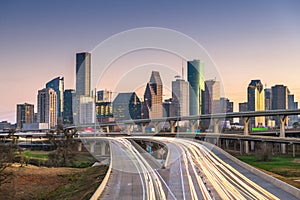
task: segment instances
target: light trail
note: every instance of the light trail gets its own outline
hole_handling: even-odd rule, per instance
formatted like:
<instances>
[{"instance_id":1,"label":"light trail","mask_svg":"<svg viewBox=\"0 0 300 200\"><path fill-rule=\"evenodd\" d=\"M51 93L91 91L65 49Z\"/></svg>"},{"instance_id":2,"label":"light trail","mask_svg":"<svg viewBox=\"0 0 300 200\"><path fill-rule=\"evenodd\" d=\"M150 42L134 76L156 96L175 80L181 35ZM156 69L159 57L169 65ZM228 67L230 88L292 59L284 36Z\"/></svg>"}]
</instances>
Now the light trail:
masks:
<instances>
[{"instance_id":1,"label":"light trail","mask_svg":"<svg viewBox=\"0 0 300 200\"><path fill-rule=\"evenodd\" d=\"M268 192L255 183L248 179L240 173L232 168L228 168L226 164L214 154L204 146L196 142L178 139L178 143L184 146L188 149L191 154L191 159L195 161L197 167L205 173L203 174L207 177L222 199L248 199L246 198L255 199L279 199Z\"/></svg>"},{"instance_id":2,"label":"light trail","mask_svg":"<svg viewBox=\"0 0 300 200\"><path fill-rule=\"evenodd\" d=\"M135 161L134 163L133 160L131 160L135 166L139 175L140 180L142 185L142 191L143 191L142 195L142 199L145 200L146 196L145 197L146 193L145 195L146 191L144 181L142 175L138 166ZM117 144L112 142L112 144L113 144L119 147L120 150L124 152L125 154L129 156L129 154L122 148L118 146L120 145Z\"/></svg>"},{"instance_id":3,"label":"light trail","mask_svg":"<svg viewBox=\"0 0 300 200\"><path fill-rule=\"evenodd\" d=\"M124 138L115 138L112 140L121 146L137 168L142 183L143 191L143 199L151 200L160 199L165 200L167 191L169 192L170 198L176 199L176 195L182 193L184 200L188 194L188 199L196 200L200 199L211 200L216 198L232 200L237 199L241 200L246 199L252 199L265 200L270 199L277 200L278 198L257 184L250 180L242 174L222 160L212 152L204 145L194 141L181 139L153 137L151 140L156 140L165 143L173 152L176 151L179 158L172 161L180 162L172 166L180 166L180 178L182 189L176 191L177 193L172 192L172 183L171 185L166 182L156 169L153 169L149 163L133 145L130 141ZM180 189L180 185L176 184L175 187ZM170 174L170 176L176 176L176 174ZM187 189L185 189L186 185L188 185Z\"/></svg>"},{"instance_id":4,"label":"light trail","mask_svg":"<svg viewBox=\"0 0 300 200\"><path fill-rule=\"evenodd\" d=\"M118 138L114 140L124 145L132 157L133 159L137 160L137 161L139 165L142 169L143 174L146 181L147 191L147 199L152 200L156 199L156 195L158 199L165 200L166 198L165 192L164 192L161 181L156 172L145 159L131 143L127 140L123 138Z\"/></svg>"}]
</instances>

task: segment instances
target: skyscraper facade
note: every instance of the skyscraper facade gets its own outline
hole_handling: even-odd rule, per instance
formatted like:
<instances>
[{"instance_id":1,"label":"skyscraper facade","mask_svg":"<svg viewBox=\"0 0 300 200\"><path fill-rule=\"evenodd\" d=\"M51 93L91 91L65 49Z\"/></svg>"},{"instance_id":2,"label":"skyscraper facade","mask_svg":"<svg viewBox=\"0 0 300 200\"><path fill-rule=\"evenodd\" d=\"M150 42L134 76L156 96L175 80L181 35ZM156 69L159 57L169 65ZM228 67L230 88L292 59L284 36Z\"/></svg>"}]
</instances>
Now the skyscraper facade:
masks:
<instances>
[{"instance_id":1,"label":"skyscraper facade","mask_svg":"<svg viewBox=\"0 0 300 200\"><path fill-rule=\"evenodd\" d=\"M56 93L52 88L45 88L43 89L38 91L37 101L38 103L38 122L41 123L48 123L48 127L50 128L54 128L56 125L57 121L56 108L57 105L56 98L57 100Z\"/></svg>"},{"instance_id":2,"label":"skyscraper facade","mask_svg":"<svg viewBox=\"0 0 300 200\"><path fill-rule=\"evenodd\" d=\"M113 115L116 121L117 120L123 120L140 119L141 117L141 102L135 92L130 92L128 93L119 93L113 102Z\"/></svg>"},{"instance_id":3,"label":"skyscraper facade","mask_svg":"<svg viewBox=\"0 0 300 200\"><path fill-rule=\"evenodd\" d=\"M289 91L287 87L283 85L276 85L272 87L272 110L284 109L288 109L288 97Z\"/></svg>"},{"instance_id":4,"label":"skyscraper facade","mask_svg":"<svg viewBox=\"0 0 300 200\"><path fill-rule=\"evenodd\" d=\"M144 95L144 100L142 112L142 118L147 118L151 119L156 118L162 118L163 114L163 109L162 105L163 97L162 99L163 93L163 85L158 71L152 71L151 77L149 82L147 84L146 89Z\"/></svg>"},{"instance_id":5,"label":"skyscraper facade","mask_svg":"<svg viewBox=\"0 0 300 200\"><path fill-rule=\"evenodd\" d=\"M76 56L76 95L79 96L81 95L86 96L90 96L91 90L91 54L87 52L83 52L81 53L77 53Z\"/></svg>"},{"instance_id":6,"label":"skyscraper facade","mask_svg":"<svg viewBox=\"0 0 300 200\"><path fill-rule=\"evenodd\" d=\"M17 129L19 130L23 128L23 124L27 124L34 123L34 105L32 104L25 103L23 104L17 104Z\"/></svg>"},{"instance_id":7,"label":"skyscraper facade","mask_svg":"<svg viewBox=\"0 0 300 200\"><path fill-rule=\"evenodd\" d=\"M202 106L202 92L205 88L204 83L204 63L199 60L195 60L191 61L187 61L187 73L188 81L190 86L189 93L189 102L190 100L189 109L189 114L192 115L197 115L201 114Z\"/></svg>"},{"instance_id":8,"label":"skyscraper facade","mask_svg":"<svg viewBox=\"0 0 300 200\"><path fill-rule=\"evenodd\" d=\"M221 97L220 100L220 107L219 112L222 113L228 113L233 112L233 104L234 106L233 102L232 102L227 98ZM230 123L233 123L233 118L228 118L230 119L225 119L225 121L230 121Z\"/></svg>"},{"instance_id":9,"label":"skyscraper facade","mask_svg":"<svg viewBox=\"0 0 300 200\"><path fill-rule=\"evenodd\" d=\"M242 102L244 103L239 103L239 112L247 112L248 110L248 102ZM239 124L242 125L244 124L242 123L244 123L242 118L239 119Z\"/></svg>"},{"instance_id":10,"label":"skyscraper facade","mask_svg":"<svg viewBox=\"0 0 300 200\"><path fill-rule=\"evenodd\" d=\"M220 82L215 80L208 80L206 81L205 82L205 89L202 93L202 114L210 114L220 112Z\"/></svg>"},{"instance_id":11,"label":"skyscraper facade","mask_svg":"<svg viewBox=\"0 0 300 200\"><path fill-rule=\"evenodd\" d=\"M75 95L75 90L71 89L68 89L64 91L64 95L63 118L63 123L66 124L73 124L73 109L72 100Z\"/></svg>"},{"instance_id":12,"label":"skyscraper facade","mask_svg":"<svg viewBox=\"0 0 300 200\"><path fill-rule=\"evenodd\" d=\"M87 52L83 52L81 53L77 53L76 56L76 89L75 94L73 97L72 105L73 107L73 120L75 125L87 123L93 123L91 122L95 120L95 105L94 100L91 96L91 54Z\"/></svg>"},{"instance_id":13,"label":"skyscraper facade","mask_svg":"<svg viewBox=\"0 0 300 200\"><path fill-rule=\"evenodd\" d=\"M64 104L64 78L62 77L57 77L47 83L46 84L46 88L51 88L56 92L57 100L57 104L56 109L57 109L56 113L57 117L61 117L63 116Z\"/></svg>"},{"instance_id":14,"label":"skyscraper facade","mask_svg":"<svg viewBox=\"0 0 300 200\"><path fill-rule=\"evenodd\" d=\"M261 111L265 109L265 108L264 101L265 103L264 94L263 85L261 81L259 80L251 80L251 81L248 86L248 111ZM250 126L254 127L265 126L265 117L255 117L255 119L251 119L250 122Z\"/></svg>"},{"instance_id":15,"label":"skyscraper facade","mask_svg":"<svg viewBox=\"0 0 300 200\"><path fill-rule=\"evenodd\" d=\"M180 76L175 76L176 80L174 81L172 81L172 103L174 104L175 110L175 116L188 116L189 114L189 86L188 82L187 82L179 77Z\"/></svg>"},{"instance_id":16,"label":"skyscraper facade","mask_svg":"<svg viewBox=\"0 0 300 200\"><path fill-rule=\"evenodd\" d=\"M293 94L289 94L288 97L288 109L298 109L298 102L295 102L295 98ZM298 115L291 115L293 116L289 116L288 125L291 126L296 122L298 122L299 118L298 120Z\"/></svg>"},{"instance_id":17,"label":"skyscraper facade","mask_svg":"<svg viewBox=\"0 0 300 200\"><path fill-rule=\"evenodd\" d=\"M265 110L271 110L272 108L272 92L271 88L266 88L265 90L264 88L265 102ZM270 116L266 116L265 119L266 124L270 125L268 124L272 123L270 122L273 118Z\"/></svg>"},{"instance_id":18,"label":"skyscraper facade","mask_svg":"<svg viewBox=\"0 0 300 200\"><path fill-rule=\"evenodd\" d=\"M163 117L172 117L176 116L175 111L175 107L172 101L172 98L168 98L170 99L165 99L163 103Z\"/></svg>"},{"instance_id":19,"label":"skyscraper facade","mask_svg":"<svg viewBox=\"0 0 300 200\"><path fill-rule=\"evenodd\" d=\"M79 122L78 124L91 124L95 122L95 103L93 98L88 96L80 96L79 99L79 114L78 118Z\"/></svg>"},{"instance_id":20,"label":"skyscraper facade","mask_svg":"<svg viewBox=\"0 0 300 200\"><path fill-rule=\"evenodd\" d=\"M286 86L282 85L276 85L271 88L272 90L272 110L275 110L288 109L288 100L289 90ZM274 119L277 125L280 123L278 117L274 117Z\"/></svg>"}]
</instances>

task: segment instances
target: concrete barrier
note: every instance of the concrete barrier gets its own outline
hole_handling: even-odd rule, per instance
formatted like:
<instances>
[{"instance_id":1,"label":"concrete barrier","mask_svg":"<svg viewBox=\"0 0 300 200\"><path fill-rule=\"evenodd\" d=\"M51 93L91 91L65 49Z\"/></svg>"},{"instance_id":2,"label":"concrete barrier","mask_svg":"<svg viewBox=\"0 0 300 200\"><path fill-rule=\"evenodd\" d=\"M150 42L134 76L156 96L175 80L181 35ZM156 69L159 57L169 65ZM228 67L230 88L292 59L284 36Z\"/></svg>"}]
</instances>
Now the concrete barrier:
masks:
<instances>
[{"instance_id":1,"label":"concrete barrier","mask_svg":"<svg viewBox=\"0 0 300 200\"><path fill-rule=\"evenodd\" d=\"M97 189L93 195L90 199L91 200L95 200L99 199L99 198L103 192L105 188L110 177L110 175L112 171L112 151L111 144L109 141L110 149L110 164L107 172L99 187Z\"/></svg>"},{"instance_id":2,"label":"concrete barrier","mask_svg":"<svg viewBox=\"0 0 300 200\"><path fill-rule=\"evenodd\" d=\"M203 142L199 142L202 143L205 145L212 147L218 151L223 154L228 158L237 164L253 173L254 174L258 176L271 183L279 188L280 188L296 197L300 197L300 189L297 188L269 175L252 166L247 164L248 163L243 162L235 157L231 155L222 149L216 146L209 143Z\"/></svg>"}]
</instances>

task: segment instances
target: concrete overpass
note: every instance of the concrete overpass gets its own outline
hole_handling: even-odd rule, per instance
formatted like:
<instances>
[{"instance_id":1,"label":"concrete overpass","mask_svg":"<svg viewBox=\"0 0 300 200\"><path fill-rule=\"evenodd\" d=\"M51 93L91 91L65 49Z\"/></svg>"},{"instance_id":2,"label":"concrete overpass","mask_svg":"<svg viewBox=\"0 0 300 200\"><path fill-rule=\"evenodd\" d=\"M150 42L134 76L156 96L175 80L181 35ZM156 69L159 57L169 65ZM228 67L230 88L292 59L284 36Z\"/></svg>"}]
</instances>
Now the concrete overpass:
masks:
<instances>
[{"instance_id":1,"label":"concrete overpass","mask_svg":"<svg viewBox=\"0 0 300 200\"><path fill-rule=\"evenodd\" d=\"M285 125L289 115L300 115L300 109L293 110L278 110L256 111L241 112L223 113L209 114L193 116L180 116L170 117L155 119L145 119L125 120L117 121L95 124L87 124L79 126L74 126L68 127L69 129L81 127L86 127L105 128L107 133L109 130L109 126L115 125L124 126L126 134L131 134L131 130L133 125L140 125L142 133L145 133L145 127L151 123L155 126L155 133L158 133L159 131L158 127L161 122L169 122L171 129L171 133L175 133L175 127L178 121L189 121L190 127L191 132L194 133L199 121L205 120L209 119L213 121L214 125L214 133L218 133L220 132L219 128L219 124L222 119L235 118L242 118L244 123L244 135L247 136L249 135L249 126L250 118L254 117L265 116L277 116L280 122L280 137L285 139ZM245 149L245 153L249 153L249 146L248 141L245 141L244 147ZM282 153L286 153L286 149L285 144L282 144Z\"/></svg>"}]
</instances>

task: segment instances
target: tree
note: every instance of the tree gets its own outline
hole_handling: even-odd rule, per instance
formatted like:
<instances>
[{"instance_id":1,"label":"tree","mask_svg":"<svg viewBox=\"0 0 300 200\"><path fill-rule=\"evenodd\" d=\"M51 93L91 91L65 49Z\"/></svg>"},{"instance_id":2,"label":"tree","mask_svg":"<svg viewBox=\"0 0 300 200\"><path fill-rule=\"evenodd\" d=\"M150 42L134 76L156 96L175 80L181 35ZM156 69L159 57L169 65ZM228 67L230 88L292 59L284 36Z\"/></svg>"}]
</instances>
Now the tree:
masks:
<instances>
[{"instance_id":1,"label":"tree","mask_svg":"<svg viewBox=\"0 0 300 200\"><path fill-rule=\"evenodd\" d=\"M7 144L1 143L0 146L0 186L5 183L9 181L9 177L13 174L8 172L6 170L7 167L11 166L12 162L13 162L14 158L15 145L11 144Z\"/></svg>"},{"instance_id":2,"label":"tree","mask_svg":"<svg viewBox=\"0 0 300 200\"><path fill-rule=\"evenodd\" d=\"M50 166L57 166L55 167L62 166L69 166L73 164L75 157L76 154L75 153L77 145L77 143L73 138L74 134L72 131L71 133L66 131L64 131L64 134L62 138L57 140L56 141L53 137L51 141L52 143L56 148L56 149L53 153L49 154L49 161L48 161Z\"/></svg>"}]
</instances>

